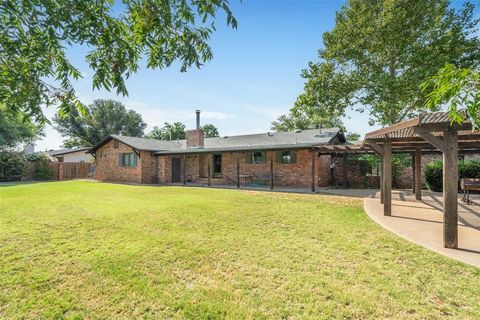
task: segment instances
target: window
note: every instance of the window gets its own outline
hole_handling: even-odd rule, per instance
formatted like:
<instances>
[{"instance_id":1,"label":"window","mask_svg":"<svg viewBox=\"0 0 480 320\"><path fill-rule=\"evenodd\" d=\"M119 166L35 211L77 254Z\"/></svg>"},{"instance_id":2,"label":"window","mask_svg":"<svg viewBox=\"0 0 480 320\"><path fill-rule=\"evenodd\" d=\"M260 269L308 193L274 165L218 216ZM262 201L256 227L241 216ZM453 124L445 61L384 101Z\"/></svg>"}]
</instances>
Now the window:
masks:
<instances>
[{"instance_id":1,"label":"window","mask_svg":"<svg viewBox=\"0 0 480 320\"><path fill-rule=\"evenodd\" d=\"M277 163L281 163L286 164L295 163L296 159L294 150L283 150L277 152Z\"/></svg>"},{"instance_id":2,"label":"window","mask_svg":"<svg viewBox=\"0 0 480 320\"><path fill-rule=\"evenodd\" d=\"M136 167L137 163L137 157L135 153L123 153L119 155L119 165L123 167Z\"/></svg>"},{"instance_id":3,"label":"window","mask_svg":"<svg viewBox=\"0 0 480 320\"><path fill-rule=\"evenodd\" d=\"M115 149L118 148L119 144L118 140L114 140L114 147Z\"/></svg>"}]
</instances>

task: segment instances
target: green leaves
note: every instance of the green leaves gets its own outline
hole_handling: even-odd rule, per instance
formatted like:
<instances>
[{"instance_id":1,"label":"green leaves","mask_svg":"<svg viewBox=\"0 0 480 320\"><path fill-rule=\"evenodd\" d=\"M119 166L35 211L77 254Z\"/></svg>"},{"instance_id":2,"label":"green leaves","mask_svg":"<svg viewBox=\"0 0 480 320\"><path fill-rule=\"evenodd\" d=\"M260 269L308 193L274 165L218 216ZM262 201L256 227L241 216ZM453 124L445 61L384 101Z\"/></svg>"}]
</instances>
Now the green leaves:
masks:
<instances>
[{"instance_id":1,"label":"green leaves","mask_svg":"<svg viewBox=\"0 0 480 320\"><path fill-rule=\"evenodd\" d=\"M444 68L440 69L438 73L423 82L420 86L423 92L427 93L426 106L432 109L437 108L442 105L447 105L449 113L449 117L452 123L462 124L467 118L471 121L474 130L480 129L480 69L474 70L470 68L458 68L451 64L446 64Z\"/></svg>"},{"instance_id":2,"label":"green leaves","mask_svg":"<svg viewBox=\"0 0 480 320\"><path fill-rule=\"evenodd\" d=\"M92 88L99 89L115 90L117 94L128 95L126 79L137 71L141 59L146 58L148 68L161 69L171 66L173 62L178 61L182 72L193 66L199 67L213 58L213 54L207 42L215 28L215 19L218 11L223 11L226 15L226 23L236 29L237 22L229 8L227 0L124 0L120 1L108 0L91 1L81 0L24 0L15 2L5 1L0 2L0 24L2 28L0 35L0 102L5 103L11 112L21 112L41 123L49 122L43 114L41 106L58 105L62 114L67 114L72 106L81 107L76 97L71 81L81 78L81 72L71 64L65 54L65 49L73 45L87 46L90 50L85 58L94 72Z\"/></svg>"},{"instance_id":3,"label":"green leaves","mask_svg":"<svg viewBox=\"0 0 480 320\"><path fill-rule=\"evenodd\" d=\"M146 137L151 139L166 140L178 140L186 138L186 133L185 129L186 127L183 123L179 122L175 122L171 124L167 122L165 122L162 128L155 126L151 132L146 135Z\"/></svg>"},{"instance_id":4,"label":"green leaves","mask_svg":"<svg viewBox=\"0 0 480 320\"><path fill-rule=\"evenodd\" d=\"M68 148L92 146L99 142L106 136L110 134L116 134L141 137L147 124L143 122L141 115L132 110L127 110L123 104L117 101L109 100L95 100L93 104L88 107L80 103L74 106L69 105L64 108L59 110L53 120L55 127L63 137L69 138L63 142L64 147Z\"/></svg>"},{"instance_id":5,"label":"green leaves","mask_svg":"<svg viewBox=\"0 0 480 320\"><path fill-rule=\"evenodd\" d=\"M212 124L206 124L202 127L204 131L205 138L219 137L220 135L218 129Z\"/></svg>"},{"instance_id":6,"label":"green leaves","mask_svg":"<svg viewBox=\"0 0 480 320\"><path fill-rule=\"evenodd\" d=\"M298 98L292 110L292 117L298 112L308 118L314 115L336 119L350 109L370 112L370 124L390 125L416 115L423 111L438 110L438 104L425 105L427 94L418 87L426 79L432 76L447 63L454 63L458 66L476 68L480 61L480 42L478 36L478 20L473 15L474 6L467 2L461 10L457 11L449 8L449 0L384 0L376 1L351 0L337 13L335 28L323 35L324 46L319 52L319 62L309 62L309 68L301 74L306 80L304 91ZM474 103L474 98L467 103Z\"/></svg>"}]
</instances>

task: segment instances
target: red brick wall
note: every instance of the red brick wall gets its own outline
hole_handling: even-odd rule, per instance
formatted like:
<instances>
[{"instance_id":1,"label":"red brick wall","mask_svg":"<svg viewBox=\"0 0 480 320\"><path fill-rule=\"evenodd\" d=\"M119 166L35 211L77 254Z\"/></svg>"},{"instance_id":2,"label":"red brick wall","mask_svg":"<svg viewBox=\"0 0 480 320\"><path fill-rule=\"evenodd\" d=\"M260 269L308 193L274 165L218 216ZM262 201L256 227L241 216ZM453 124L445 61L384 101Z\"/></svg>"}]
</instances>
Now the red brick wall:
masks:
<instances>
[{"instance_id":1,"label":"red brick wall","mask_svg":"<svg viewBox=\"0 0 480 320\"><path fill-rule=\"evenodd\" d=\"M156 160L148 151L141 151L140 156L137 160L137 167L123 167L119 165L119 155L122 153L129 153L134 152L132 148L120 142L118 144L118 148L114 148L113 139L96 151L96 179L102 181L124 182L143 183L156 183L157 170Z\"/></svg>"},{"instance_id":2,"label":"red brick wall","mask_svg":"<svg viewBox=\"0 0 480 320\"><path fill-rule=\"evenodd\" d=\"M297 150L296 155L296 162L292 164L281 164L276 162L276 153L272 151L267 152L267 161L263 164L250 164L246 162L246 152L226 153L222 153L222 178L215 178L211 177L212 184L236 184L237 176L237 160L240 164L240 175L251 175L269 177L270 173L270 159L274 159L274 169L275 185L284 186L311 187L311 150ZM205 182L208 175L207 167L209 159L211 167L210 170L213 171L213 163L211 154L196 154L186 156L186 173L187 181L198 182ZM316 158L315 173L316 186L328 186L330 183L330 173L329 169L330 161L330 156L322 156ZM171 183L171 160L172 156L159 156L159 169L160 183ZM182 181L183 179L183 156L179 156L182 160Z\"/></svg>"}]
</instances>

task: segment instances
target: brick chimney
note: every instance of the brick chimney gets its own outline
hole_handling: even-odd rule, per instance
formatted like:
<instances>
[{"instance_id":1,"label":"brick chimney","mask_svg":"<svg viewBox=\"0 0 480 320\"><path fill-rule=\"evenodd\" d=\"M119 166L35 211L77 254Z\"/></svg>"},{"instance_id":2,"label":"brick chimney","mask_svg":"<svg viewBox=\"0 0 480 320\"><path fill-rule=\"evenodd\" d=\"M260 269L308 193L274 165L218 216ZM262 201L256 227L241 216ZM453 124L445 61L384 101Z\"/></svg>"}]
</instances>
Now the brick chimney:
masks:
<instances>
[{"instance_id":1,"label":"brick chimney","mask_svg":"<svg viewBox=\"0 0 480 320\"><path fill-rule=\"evenodd\" d=\"M186 133L186 140L187 148L203 148L204 146L204 131L200 126L200 110L196 110L196 129L192 130L187 130Z\"/></svg>"}]
</instances>

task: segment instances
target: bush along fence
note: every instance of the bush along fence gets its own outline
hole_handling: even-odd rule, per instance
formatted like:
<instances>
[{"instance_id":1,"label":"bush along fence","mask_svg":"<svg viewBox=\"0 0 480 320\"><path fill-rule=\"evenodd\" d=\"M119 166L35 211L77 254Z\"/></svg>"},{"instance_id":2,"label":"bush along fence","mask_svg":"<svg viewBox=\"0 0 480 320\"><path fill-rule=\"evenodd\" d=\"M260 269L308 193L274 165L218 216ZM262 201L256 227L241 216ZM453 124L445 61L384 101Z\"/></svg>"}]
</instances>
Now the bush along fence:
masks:
<instances>
[{"instance_id":1,"label":"bush along fence","mask_svg":"<svg viewBox=\"0 0 480 320\"><path fill-rule=\"evenodd\" d=\"M93 178L95 169L93 164L85 162L70 163L56 162L45 153L41 152L29 155L25 155L21 153L9 151L0 151L0 182L27 181L38 181L61 180L78 179Z\"/></svg>"},{"instance_id":2,"label":"bush along fence","mask_svg":"<svg viewBox=\"0 0 480 320\"><path fill-rule=\"evenodd\" d=\"M425 177L426 183L430 190L435 191L443 191L443 165L441 160L436 160L427 164L425 168ZM480 178L480 160L470 159L470 160L459 161L459 179L466 178Z\"/></svg>"}]
</instances>

